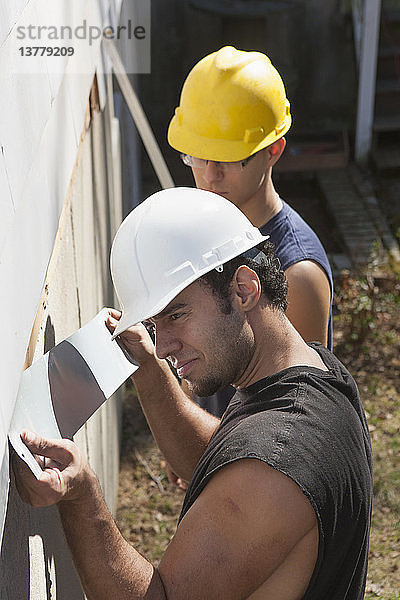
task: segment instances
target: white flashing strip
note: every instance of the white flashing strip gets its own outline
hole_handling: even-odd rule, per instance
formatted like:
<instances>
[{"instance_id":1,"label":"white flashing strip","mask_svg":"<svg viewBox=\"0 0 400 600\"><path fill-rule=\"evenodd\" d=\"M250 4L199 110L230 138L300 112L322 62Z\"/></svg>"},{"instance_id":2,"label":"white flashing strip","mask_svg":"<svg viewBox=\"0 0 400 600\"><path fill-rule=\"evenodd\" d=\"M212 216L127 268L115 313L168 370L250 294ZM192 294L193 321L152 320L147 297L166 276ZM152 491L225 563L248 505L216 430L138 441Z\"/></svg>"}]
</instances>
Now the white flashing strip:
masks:
<instances>
[{"instance_id":1,"label":"white flashing strip","mask_svg":"<svg viewBox=\"0 0 400 600\"><path fill-rule=\"evenodd\" d=\"M109 312L104 308L97 315L97 316L67 339L80 353L95 376L97 381L105 396L109 398L122 383L138 368L138 364L131 363L117 342L111 339L111 335L105 324Z\"/></svg>"},{"instance_id":2,"label":"white flashing strip","mask_svg":"<svg viewBox=\"0 0 400 600\"><path fill-rule=\"evenodd\" d=\"M60 431L67 430L73 435L100 406L105 400L109 398L138 367L127 356L116 341L111 341L111 334L106 327L107 309L104 308L87 324L40 358L22 374L14 413L9 434L10 441L16 452L28 465L36 477L40 478L42 470L37 461L22 442L20 436L22 429L30 430L46 438L57 439L62 437ZM67 342L78 351L69 352ZM68 362L62 363L67 355ZM60 395L56 398L57 390ZM88 403L84 404L87 397Z\"/></svg>"}]
</instances>

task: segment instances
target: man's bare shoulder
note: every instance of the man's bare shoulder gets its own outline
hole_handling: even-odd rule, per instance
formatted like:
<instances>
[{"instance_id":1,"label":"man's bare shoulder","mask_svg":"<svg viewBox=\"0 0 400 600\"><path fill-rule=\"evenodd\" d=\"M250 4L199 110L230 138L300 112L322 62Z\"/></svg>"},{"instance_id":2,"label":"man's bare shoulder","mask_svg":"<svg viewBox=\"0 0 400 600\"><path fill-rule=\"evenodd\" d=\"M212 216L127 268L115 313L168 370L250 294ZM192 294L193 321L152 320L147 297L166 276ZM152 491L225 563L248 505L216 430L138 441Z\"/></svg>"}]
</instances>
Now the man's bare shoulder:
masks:
<instances>
[{"instance_id":1,"label":"man's bare shoulder","mask_svg":"<svg viewBox=\"0 0 400 600\"><path fill-rule=\"evenodd\" d=\"M328 276L326 272L320 264L312 260L302 260L295 263L286 269L285 273L288 278L290 277L298 282L306 281L308 284L313 283L327 284L330 289Z\"/></svg>"},{"instance_id":2,"label":"man's bare shoulder","mask_svg":"<svg viewBox=\"0 0 400 600\"><path fill-rule=\"evenodd\" d=\"M318 550L318 528L314 511L309 501L297 485L289 478L257 459L237 460L217 471L185 516L169 546L159 569L169 598L225 598L229 599L258 597L259 592L278 599L274 592L281 589L284 580L287 588L281 600L295 599L305 590L313 570Z\"/></svg>"},{"instance_id":3,"label":"man's bare shoulder","mask_svg":"<svg viewBox=\"0 0 400 600\"><path fill-rule=\"evenodd\" d=\"M319 341L326 345L327 341L327 334L331 297L331 289L327 274L321 266L312 260L303 260L289 267L285 272L288 283L288 303L287 316L292 323L306 341Z\"/></svg>"}]
</instances>

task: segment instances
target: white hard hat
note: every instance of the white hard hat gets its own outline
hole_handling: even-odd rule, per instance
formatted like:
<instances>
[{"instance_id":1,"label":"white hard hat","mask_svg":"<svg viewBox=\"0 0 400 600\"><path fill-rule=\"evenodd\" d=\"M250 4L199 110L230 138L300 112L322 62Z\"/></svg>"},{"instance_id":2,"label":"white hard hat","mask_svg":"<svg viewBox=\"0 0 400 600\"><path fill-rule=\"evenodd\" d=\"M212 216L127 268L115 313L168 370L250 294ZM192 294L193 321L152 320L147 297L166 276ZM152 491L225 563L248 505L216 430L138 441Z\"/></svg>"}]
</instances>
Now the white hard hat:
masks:
<instances>
[{"instance_id":1,"label":"white hard hat","mask_svg":"<svg viewBox=\"0 0 400 600\"><path fill-rule=\"evenodd\" d=\"M169 188L153 194L132 211L120 225L113 242L110 261L112 278L122 311L122 315L113 335L113 339L132 325L158 314L185 288L206 273L255 246L266 239L238 208L229 201L214 193L194 188Z\"/></svg>"}]
</instances>

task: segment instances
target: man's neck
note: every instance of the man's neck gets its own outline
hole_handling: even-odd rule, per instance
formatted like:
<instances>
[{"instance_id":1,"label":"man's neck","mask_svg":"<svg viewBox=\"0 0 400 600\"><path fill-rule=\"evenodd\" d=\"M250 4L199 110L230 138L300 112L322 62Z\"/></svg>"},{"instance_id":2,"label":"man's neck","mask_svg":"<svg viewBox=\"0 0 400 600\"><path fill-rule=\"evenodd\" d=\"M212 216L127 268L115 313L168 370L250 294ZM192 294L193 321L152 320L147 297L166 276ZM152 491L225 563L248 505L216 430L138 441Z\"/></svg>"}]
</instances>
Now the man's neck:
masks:
<instances>
[{"instance_id":1,"label":"man's neck","mask_svg":"<svg viewBox=\"0 0 400 600\"><path fill-rule=\"evenodd\" d=\"M237 389L244 388L262 379L287 368L302 365L316 367L326 372L327 368L318 353L306 343L284 314L277 310L267 309L261 317L256 316L253 329L255 340L255 350L251 360L240 378L234 385Z\"/></svg>"},{"instance_id":2,"label":"man's neck","mask_svg":"<svg viewBox=\"0 0 400 600\"><path fill-rule=\"evenodd\" d=\"M282 209L282 201L279 196L274 187L270 172L266 179L266 183L257 192L242 208L243 212L255 227L261 227L265 224Z\"/></svg>"}]
</instances>

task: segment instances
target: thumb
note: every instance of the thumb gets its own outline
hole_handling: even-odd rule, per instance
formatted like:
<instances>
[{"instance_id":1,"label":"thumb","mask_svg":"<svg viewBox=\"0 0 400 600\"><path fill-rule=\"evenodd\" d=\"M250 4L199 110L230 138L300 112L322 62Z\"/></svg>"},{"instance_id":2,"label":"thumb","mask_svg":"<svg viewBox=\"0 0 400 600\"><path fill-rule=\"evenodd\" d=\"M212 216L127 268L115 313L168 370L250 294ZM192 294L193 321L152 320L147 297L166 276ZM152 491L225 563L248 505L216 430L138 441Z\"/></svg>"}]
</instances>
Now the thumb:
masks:
<instances>
[{"instance_id":1,"label":"thumb","mask_svg":"<svg viewBox=\"0 0 400 600\"><path fill-rule=\"evenodd\" d=\"M71 450L68 448L69 444L74 444L70 440L64 439L60 440L54 439L46 439L31 431L24 430L21 434L21 438L23 442L32 453L38 455L53 459L54 460L59 463L64 464L68 463L73 458Z\"/></svg>"}]
</instances>

